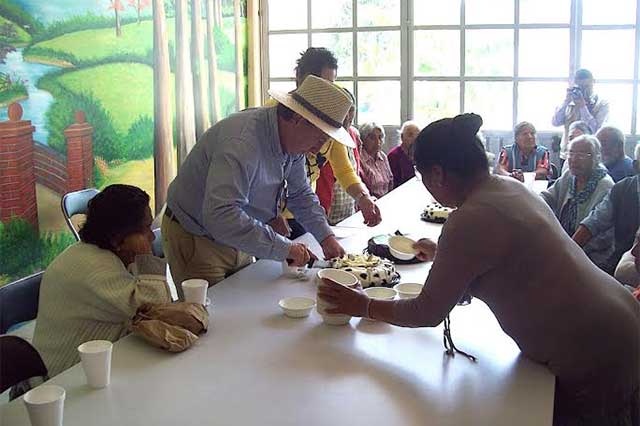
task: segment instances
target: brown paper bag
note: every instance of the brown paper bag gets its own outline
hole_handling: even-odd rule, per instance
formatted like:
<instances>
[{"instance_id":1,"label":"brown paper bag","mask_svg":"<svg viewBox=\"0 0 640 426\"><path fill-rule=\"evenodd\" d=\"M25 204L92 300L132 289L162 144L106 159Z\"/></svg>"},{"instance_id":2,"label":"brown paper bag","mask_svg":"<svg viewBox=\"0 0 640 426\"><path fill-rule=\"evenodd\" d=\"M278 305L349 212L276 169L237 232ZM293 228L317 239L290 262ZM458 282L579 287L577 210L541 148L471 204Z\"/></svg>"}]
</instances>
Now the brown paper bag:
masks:
<instances>
[{"instance_id":1,"label":"brown paper bag","mask_svg":"<svg viewBox=\"0 0 640 426\"><path fill-rule=\"evenodd\" d=\"M141 337L154 346L172 352L180 352L190 348L199 337L184 328L168 324L162 321L153 319L141 319L133 322L130 328L133 333Z\"/></svg>"},{"instance_id":2,"label":"brown paper bag","mask_svg":"<svg viewBox=\"0 0 640 426\"><path fill-rule=\"evenodd\" d=\"M183 327L197 335L207 331L208 325L208 312L204 306L194 303L179 302L170 304L156 305L147 304L140 307L137 313L147 319L156 319L172 325Z\"/></svg>"}]
</instances>

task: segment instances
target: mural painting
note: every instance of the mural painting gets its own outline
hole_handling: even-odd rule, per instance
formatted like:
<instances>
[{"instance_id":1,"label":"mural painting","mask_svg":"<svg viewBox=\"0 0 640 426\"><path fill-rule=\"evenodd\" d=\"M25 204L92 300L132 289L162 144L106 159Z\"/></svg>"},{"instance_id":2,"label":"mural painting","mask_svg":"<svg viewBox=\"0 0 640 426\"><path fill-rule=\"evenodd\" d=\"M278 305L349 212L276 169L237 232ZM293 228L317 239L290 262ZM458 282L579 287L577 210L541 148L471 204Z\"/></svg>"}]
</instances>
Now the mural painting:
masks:
<instances>
[{"instance_id":1,"label":"mural painting","mask_svg":"<svg viewBox=\"0 0 640 426\"><path fill-rule=\"evenodd\" d=\"M165 201L166 191L177 167L203 132L213 123L246 105L246 0L46 0L0 0L0 285L42 270L66 247L75 241L64 220L60 207L61 197L67 192L92 187L101 188L113 183L126 183L142 187L151 197L152 208L158 213Z\"/></svg>"}]
</instances>

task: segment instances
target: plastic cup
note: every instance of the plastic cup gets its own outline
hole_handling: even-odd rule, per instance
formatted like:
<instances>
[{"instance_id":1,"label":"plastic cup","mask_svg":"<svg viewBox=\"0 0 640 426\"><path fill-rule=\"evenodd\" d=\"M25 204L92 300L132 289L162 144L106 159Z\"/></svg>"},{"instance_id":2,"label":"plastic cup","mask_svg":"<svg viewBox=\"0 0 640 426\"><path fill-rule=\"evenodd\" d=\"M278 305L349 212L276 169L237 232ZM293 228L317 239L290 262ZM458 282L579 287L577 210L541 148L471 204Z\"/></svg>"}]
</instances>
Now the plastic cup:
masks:
<instances>
[{"instance_id":1,"label":"plastic cup","mask_svg":"<svg viewBox=\"0 0 640 426\"><path fill-rule=\"evenodd\" d=\"M524 182L525 186L530 187L532 187L536 177L536 173L534 172L524 172L523 174L524 178Z\"/></svg>"},{"instance_id":2,"label":"plastic cup","mask_svg":"<svg viewBox=\"0 0 640 426\"><path fill-rule=\"evenodd\" d=\"M203 279L189 279L182 282L181 286L183 291L185 301L191 303L197 303L202 305L206 305L207 294L208 286L208 281Z\"/></svg>"},{"instance_id":3,"label":"plastic cup","mask_svg":"<svg viewBox=\"0 0 640 426\"><path fill-rule=\"evenodd\" d=\"M77 348L80 355L82 366L86 376L88 385L95 389L104 388L110 384L111 363L111 358L113 345L112 342L104 340L96 340L83 343Z\"/></svg>"},{"instance_id":4,"label":"plastic cup","mask_svg":"<svg viewBox=\"0 0 640 426\"><path fill-rule=\"evenodd\" d=\"M286 260L282 262L282 267L283 275L290 278L294 278L301 279L306 278L306 273L307 269L306 265L301 267L295 266L290 266Z\"/></svg>"},{"instance_id":5,"label":"plastic cup","mask_svg":"<svg viewBox=\"0 0 640 426\"><path fill-rule=\"evenodd\" d=\"M64 388L54 385L41 385L31 390L25 394L23 399L26 406L29 418L32 426L62 426L63 422L63 412L65 396L65 392Z\"/></svg>"},{"instance_id":6,"label":"plastic cup","mask_svg":"<svg viewBox=\"0 0 640 426\"><path fill-rule=\"evenodd\" d=\"M323 284L323 279L327 279L350 288L355 288L358 286L359 282L358 278L349 272L337 269L327 268L319 271L317 275L318 290ZM326 313L326 309L334 308L334 305L323 300L318 295L317 300L317 311L323 319L323 322L329 325L347 325L352 317L348 315L338 314L330 314Z\"/></svg>"}]
</instances>

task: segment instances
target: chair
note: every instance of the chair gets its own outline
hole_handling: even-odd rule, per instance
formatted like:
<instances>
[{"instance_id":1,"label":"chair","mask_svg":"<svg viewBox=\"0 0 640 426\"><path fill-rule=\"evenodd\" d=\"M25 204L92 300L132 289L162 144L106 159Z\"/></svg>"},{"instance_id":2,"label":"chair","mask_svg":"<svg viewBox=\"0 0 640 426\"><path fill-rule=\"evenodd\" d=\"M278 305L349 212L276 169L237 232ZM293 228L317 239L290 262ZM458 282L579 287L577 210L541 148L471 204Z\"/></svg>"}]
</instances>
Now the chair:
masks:
<instances>
[{"instance_id":1,"label":"chair","mask_svg":"<svg viewBox=\"0 0 640 426\"><path fill-rule=\"evenodd\" d=\"M61 206L64 217L67 224L74 235L77 241L80 241L80 237L78 231L73 224L71 220L72 217L77 214L86 214L89 200L99 193L98 189L92 188L71 192L64 195L61 201Z\"/></svg>"},{"instance_id":2,"label":"chair","mask_svg":"<svg viewBox=\"0 0 640 426\"><path fill-rule=\"evenodd\" d=\"M18 323L35 319L37 315L39 299L39 290L43 272L40 272L0 287L0 334L4 334L13 325Z\"/></svg>"},{"instance_id":3,"label":"chair","mask_svg":"<svg viewBox=\"0 0 640 426\"><path fill-rule=\"evenodd\" d=\"M161 232L160 228L157 228L153 230L154 236L154 240L152 244L152 251L153 255L159 257L163 258L164 256L162 241Z\"/></svg>"},{"instance_id":4,"label":"chair","mask_svg":"<svg viewBox=\"0 0 640 426\"><path fill-rule=\"evenodd\" d=\"M43 377L46 381L48 376L48 371L37 350L25 340L15 336L8 335L0 336L0 393L21 382L36 377Z\"/></svg>"}]
</instances>

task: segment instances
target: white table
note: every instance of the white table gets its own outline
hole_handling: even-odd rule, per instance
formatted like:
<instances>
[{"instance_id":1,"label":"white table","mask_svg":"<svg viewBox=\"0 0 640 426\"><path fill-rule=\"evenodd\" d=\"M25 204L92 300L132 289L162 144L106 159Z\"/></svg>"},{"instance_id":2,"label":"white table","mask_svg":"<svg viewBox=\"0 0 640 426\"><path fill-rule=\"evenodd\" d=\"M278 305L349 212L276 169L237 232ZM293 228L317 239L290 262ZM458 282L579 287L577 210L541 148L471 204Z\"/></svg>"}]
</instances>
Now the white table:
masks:
<instances>
[{"instance_id":1,"label":"white table","mask_svg":"<svg viewBox=\"0 0 640 426\"><path fill-rule=\"evenodd\" d=\"M284 317L276 303L284 296L316 294L313 282L282 278L280 263L263 260L232 276L208 291L213 303L210 331L192 348L181 354L170 354L150 347L135 336L125 337L114 346L111 387L93 392L86 386L81 367L77 365L51 380L66 388L65 425L337 425L537 425L550 425L552 421L554 378L546 369L523 357L514 342L504 334L486 305L476 299L468 306L455 308L451 315L453 339L458 347L477 356L480 361L476 364L459 355L454 358L443 355L442 326L432 329L405 329L382 323L353 318L349 326L325 326L314 311L309 318L296 320ZM355 230L356 234L342 241L348 249L361 251L369 236L398 229L413 236L438 236L441 226L420 222L419 213L429 200L429 195L416 180L412 181L380 200L384 222L376 228ZM4 406L1 426L29 425L23 402L18 400ZM429 265L399 266L404 281L424 281ZM356 214L341 225L361 226L361 216Z\"/></svg>"}]
</instances>

